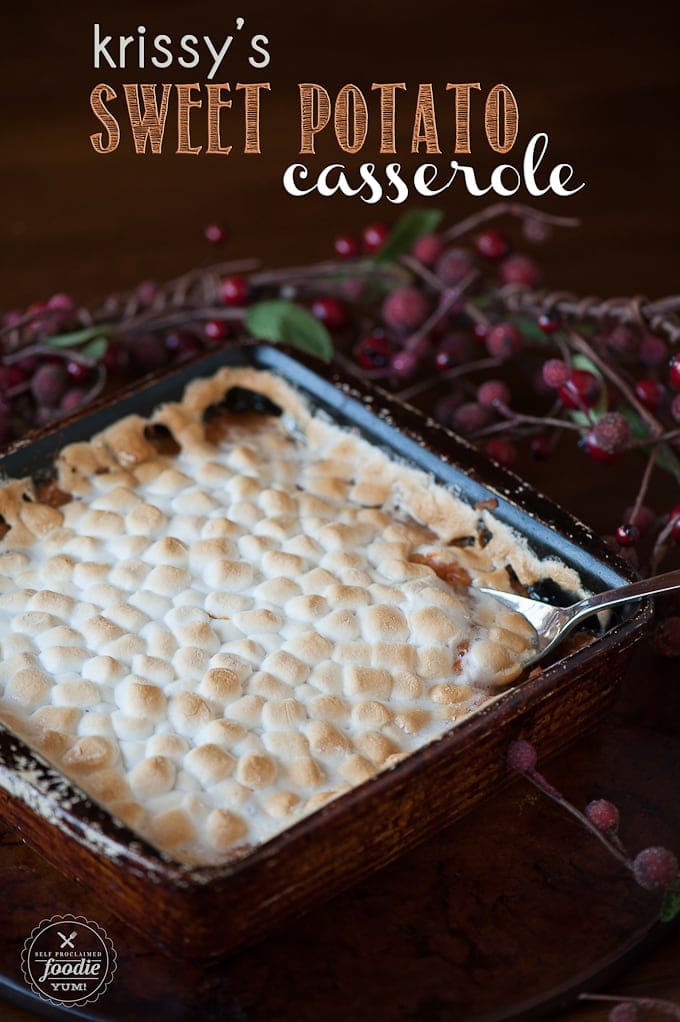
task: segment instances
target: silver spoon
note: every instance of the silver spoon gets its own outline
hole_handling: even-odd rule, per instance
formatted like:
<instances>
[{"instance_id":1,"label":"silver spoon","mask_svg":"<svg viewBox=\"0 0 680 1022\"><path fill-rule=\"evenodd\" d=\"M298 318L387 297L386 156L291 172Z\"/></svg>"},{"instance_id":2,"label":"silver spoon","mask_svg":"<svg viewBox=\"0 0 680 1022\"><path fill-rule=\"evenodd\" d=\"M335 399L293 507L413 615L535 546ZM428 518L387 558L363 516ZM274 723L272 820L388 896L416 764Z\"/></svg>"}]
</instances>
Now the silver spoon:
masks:
<instances>
[{"instance_id":1,"label":"silver spoon","mask_svg":"<svg viewBox=\"0 0 680 1022\"><path fill-rule=\"evenodd\" d=\"M479 587L479 591L496 598L523 616L532 626L536 633L536 642L533 655L525 663L525 667L543 657L567 636L577 623L593 614L615 605L680 588L680 569L606 591L589 597L565 608L558 608L543 602L485 587Z\"/></svg>"}]
</instances>

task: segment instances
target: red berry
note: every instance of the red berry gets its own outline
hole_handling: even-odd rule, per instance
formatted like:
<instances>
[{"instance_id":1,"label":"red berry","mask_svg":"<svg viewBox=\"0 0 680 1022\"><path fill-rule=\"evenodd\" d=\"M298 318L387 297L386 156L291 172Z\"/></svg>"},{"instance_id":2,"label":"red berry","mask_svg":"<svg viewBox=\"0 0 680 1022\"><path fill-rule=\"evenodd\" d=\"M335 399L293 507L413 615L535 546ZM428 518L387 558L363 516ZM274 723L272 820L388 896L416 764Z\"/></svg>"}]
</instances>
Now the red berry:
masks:
<instances>
[{"instance_id":1,"label":"red berry","mask_svg":"<svg viewBox=\"0 0 680 1022\"><path fill-rule=\"evenodd\" d=\"M182 361L192 357L199 353L204 349L198 337L193 334L186 331L173 331L166 336L165 343L168 350L177 360Z\"/></svg>"},{"instance_id":2,"label":"red berry","mask_svg":"<svg viewBox=\"0 0 680 1022\"><path fill-rule=\"evenodd\" d=\"M386 324L395 329L403 331L415 330L425 322L429 313L429 306L427 300L420 290L413 286L406 286L395 289L385 298L382 308L382 315Z\"/></svg>"},{"instance_id":3,"label":"red berry","mask_svg":"<svg viewBox=\"0 0 680 1022\"><path fill-rule=\"evenodd\" d=\"M493 437L487 441L484 447L484 451L486 455L505 467L512 467L516 460L517 454L515 446L507 439L500 437Z\"/></svg>"},{"instance_id":4,"label":"red berry","mask_svg":"<svg viewBox=\"0 0 680 1022\"><path fill-rule=\"evenodd\" d=\"M676 422L680 422L680 394L676 394L673 399L671 403L671 414L673 418Z\"/></svg>"},{"instance_id":5,"label":"red berry","mask_svg":"<svg viewBox=\"0 0 680 1022\"><path fill-rule=\"evenodd\" d=\"M670 382L673 389L680 391L680 353L673 356L670 362Z\"/></svg>"},{"instance_id":6,"label":"red berry","mask_svg":"<svg viewBox=\"0 0 680 1022\"><path fill-rule=\"evenodd\" d=\"M605 832L616 829L619 824L619 812L616 806L607 800L599 799L590 802L585 809L585 815L598 830Z\"/></svg>"},{"instance_id":7,"label":"red berry","mask_svg":"<svg viewBox=\"0 0 680 1022\"><path fill-rule=\"evenodd\" d=\"M650 379L640 379L635 386L635 393L639 401L651 411L656 411L660 406L665 395L665 391L662 385L657 381Z\"/></svg>"},{"instance_id":8,"label":"red berry","mask_svg":"<svg viewBox=\"0 0 680 1022\"><path fill-rule=\"evenodd\" d=\"M477 390L477 400L482 406L492 408L499 403L505 405L509 404L511 395L507 384L500 380L493 379L483 382Z\"/></svg>"},{"instance_id":9,"label":"red berry","mask_svg":"<svg viewBox=\"0 0 680 1022\"><path fill-rule=\"evenodd\" d=\"M674 854L665 848L656 846L645 849L636 856L633 863L633 872L635 879L640 886L648 890L658 890L666 887L678 877L678 862Z\"/></svg>"},{"instance_id":10,"label":"red berry","mask_svg":"<svg viewBox=\"0 0 680 1022\"><path fill-rule=\"evenodd\" d=\"M228 323L222 320L216 319L210 319L205 322L203 328L203 333L207 341L211 344L218 344L225 340L230 335L230 328Z\"/></svg>"},{"instance_id":11,"label":"red berry","mask_svg":"<svg viewBox=\"0 0 680 1022\"><path fill-rule=\"evenodd\" d=\"M486 338L486 346L490 355L503 359L509 358L521 351L524 345L523 337L518 327L511 323L504 322L494 325L488 332Z\"/></svg>"},{"instance_id":12,"label":"red berry","mask_svg":"<svg viewBox=\"0 0 680 1022\"><path fill-rule=\"evenodd\" d=\"M337 237L334 242L334 250L336 255L341 259L349 259L357 257L360 250L359 240L352 235L346 234Z\"/></svg>"},{"instance_id":13,"label":"red berry","mask_svg":"<svg viewBox=\"0 0 680 1022\"><path fill-rule=\"evenodd\" d=\"M47 309L62 312L72 312L75 308L75 301L70 295L63 293L56 293L50 297L47 303Z\"/></svg>"},{"instance_id":14,"label":"red berry","mask_svg":"<svg viewBox=\"0 0 680 1022\"><path fill-rule=\"evenodd\" d=\"M213 223L206 226L204 230L204 236L208 242L216 246L221 244L227 240L228 233L223 224Z\"/></svg>"},{"instance_id":15,"label":"red berry","mask_svg":"<svg viewBox=\"0 0 680 1022\"><path fill-rule=\"evenodd\" d=\"M507 255L510 249L510 244L506 236L497 230L492 229L488 229L479 234L475 239L475 244L477 249L481 255L489 259L498 260Z\"/></svg>"},{"instance_id":16,"label":"red berry","mask_svg":"<svg viewBox=\"0 0 680 1022\"><path fill-rule=\"evenodd\" d=\"M0 366L0 393L4 393L26 382L30 374L24 371L18 364L7 366ZM33 373L35 367L29 371Z\"/></svg>"},{"instance_id":17,"label":"red berry","mask_svg":"<svg viewBox=\"0 0 680 1022\"><path fill-rule=\"evenodd\" d=\"M567 381L558 388L558 397L567 408L578 409L595 405L601 394L601 382L596 376L587 370L573 369Z\"/></svg>"},{"instance_id":18,"label":"red berry","mask_svg":"<svg viewBox=\"0 0 680 1022\"><path fill-rule=\"evenodd\" d=\"M540 271L534 260L521 254L516 254L508 257L501 264L499 270L500 278L504 284L512 284L527 287L533 287L540 281Z\"/></svg>"},{"instance_id":19,"label":"red berry","mask_svg":"<svg viewBox=\"0 0 680 1022\"><path fill-rule=\"evenodd\" d=\"M593 439L600 448L611 453L615 453L624 450L630 439L631 435L630 426L626 418L618 412L612 412L601 417L595 425L592 431Z\"/></svg>"},{"instance_id":20,"label":"red berry","mask_svg":"<svg viewBox=\"0 0 680 1022\"><path fill-rule=\"evenodd\" d=\"M442 254L444 244L442 240L438 235L432 234L426 234L417 239L414 243L412 249L412 255L426 266L433 266Z\"/></svg>"},{"instance_id":21,"label":"red berry","mask_svg":"<svg viewBox=\"0 0 680 1022\"><path fill-rule=\"evenodd\" d=\"M159 291L158 285L153 281L148 280L140 283L136 289L136 294L138 299L142 305L149 306L153 303L157 296Z\"/></svg>"},{"instance_id":22,"label":"red berry","mask_svg":"<svg viewBox=\"0 0 680 1022\"><path fill-rule=\"evenodd\" d=\"M550 359L544 363L542 370L542 377L545 384L552 389L557 389L566 384L571 375L571 369L567 363L560 359Z\"/></svg>"},{"instance_id":23,"label":"red berry","mask_svg":"<svg viewBox=\"0 0 680 1022\"><path fill-rule=\"evenodd\" d=\"M389 234L389 228L383 223L374 223L365 228L362 235L363 248L366 253L374 253L381 247L386 240Z\"/></svg>"},{"instance_id":24,"label":"red berry","mask_svg":"<svg viewBox=\"0 0 680 1022\"><path fill-rule=\"evenodd\" d=\"M560 327L560 323L559 319L552 315L545 313L539 316L537 322L539 327L544 334L548 336L552 335L558 331Z\"/></svg>"},{"instance_id":25,"label":"red berry","mask_svg":"<svg viewBox=\"0 0 680 1022\"><path fill-rule=\"evenodd\" d=\"M507 755L507 764L511 769L521 773L526 773L532 771L535 767L537 760L537 756L536 751L530 743L524 740L518 740L512 742L509 747Z\"/></svg>"},{"instance_id":26,"label":"red berry","mask_svg":"<svg viewBox=\"0 0 680 1022\"><path fill-rule=\"evenodd\" d=\"M615 460L616 454L602 449L596 442L591 432L589 432L583 438L581 442L591 459L598 462L605 463Z\"/></svg>"},{"instance_id":27,"label":"red berry","mask_svg":"<svg viewBox=\"0 0 680 1022\"><path fill-rule=\"evenodd\" d=\"M109 342L102 360L107 372L111 375L120 375L125 373L129 366L130 358L128 350L120 344Z\"/></svg>"},{"instance_id":28,"label":"red berry","mask_svg":"<svg viewBox=\"0 0 680 1022\"><path fill-rule=\"evenodd\" d=\"M649 533L654 526L656 521L656 515L650 508L645 505L641 505L635 517L633 518L634 507L627 507L624 512L624 521L634 524L639 530L641 536Z\"/></svg>"},{"instance_id":29,"label":"red berry","mask_svg":"<svg viewBox=\"0 0 680 1022\"><path fill-rule=\"evenodd\" d=\"M616 530L615 537L618 544L623 547L632 547L639 541L640 535L640 531L636 525L628 523L620 525Z\"/></svg>"},{"instance_id":30,"label":"red berry","mask_svg":"<svg viewBox=\"0 0 680 1022\"><path fill-rule=\"evenodd\" d=\"M674 543L680 544L680 516L674 520L670 535L671 539Z\"/></svg>"},{"instance_id":31,"label":"red berry","mask_svg":"<svg viewBox=\"0 0 680 1022\"><path fill-rule=\"evenodd\" d=\"M347 324L348 318L345 306L336 298L320 296L315 299L312 304L311 309L312 314L323 323L329 330L334 331L343 329Z\"/></svg>"},{"instance_id":32,"label":"red berry","mask_svg":"<svg viewBox=\"0 0 680 1022\"><path fill-rule=\"evenodd\" d=\"M451 248L444 251L435 264L435 272L444 283L450 286L454 286L461 283L475 269L476 263L475 256L470 250L463 248Z\"/></svg>"},{"instance_id":33,"label":"red berry","mask_svg":"<svg viewBox=\"0 0 680 1022\"><path fill-rule=\"evenodd\" d=\"M66 391L68 383L68 375L63 363L56 364L50 363L42 366L37 370L31 382L31 390L38 405L52 407L57 406Z\"/></svg>"},{"instance_id":34,"label":"red berry","mask_svg":"<svg viewBox=\"0 0 680 1022\"><path fill-rule=\"evenodd\" d=\"M220 297L224 305L231 307L240 307L246 305L248 299L249 287L247 279L242 276L234 275L222 279L219 289Z\"/></svg>"},{"instance_id":35,"label":"red berry","mask_svg":"<svg viewBox=\"0 0 680 1022\"><path fill-rule=\"evenodd\" d=\"M490 328L488 323L478 321L474 323L473 332L476 339L481 342L485 342L487 336Z\"/></svg>"},{"instance_id":36,"label":"red berry","mask_svg":"<svg viewBox=\"0 0 680 1022\"><path fill-rule=\"evenodd\" d=\"M470 340L469 335L461 331L451 331L444 335L437 348L435 355L435 365L438 370L443 372L465 362L470 355Z\"/></svg>"},{"instance_id":37,"label":"red berry","mask_svg":"<svg viewBox=\"0 0 680 1022\"><path fill-rule=\"evenodd\" d=\"M358 342L354 350L355 359L362 368L372 370L386 368L390 363L394 347L391 341L384 334L372 334Z\"/></svg>"},{"instance_id":38,"label":"red berry","mask_svg":"<svg viewBox=\"0 0 680 1022\"><path fill-rule=\"evenodd\" d=\"M77 383L83 383L87 382L91 374L91 369L82 363L73 359L67 363L67 371L72 380Z\"/></svg>"}]
</instances>

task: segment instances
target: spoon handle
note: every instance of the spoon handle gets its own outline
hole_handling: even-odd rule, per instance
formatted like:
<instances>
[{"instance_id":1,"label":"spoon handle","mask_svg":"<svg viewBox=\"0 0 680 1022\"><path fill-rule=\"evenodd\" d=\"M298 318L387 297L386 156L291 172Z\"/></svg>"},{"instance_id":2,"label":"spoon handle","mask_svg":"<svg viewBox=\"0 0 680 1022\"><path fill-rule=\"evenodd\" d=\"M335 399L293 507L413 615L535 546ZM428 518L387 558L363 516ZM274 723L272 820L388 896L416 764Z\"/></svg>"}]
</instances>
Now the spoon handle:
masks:
<instances>
[{"instance_id":1,"label":"spoon handle","mask_svg":"<svg viewBox=\"0 0 680 1022\"><path fill-rule=\"evenodd\" d=\"M582 601L571 608L575 618L579 619L602 609L634 599L637 599L680 588L680 568L667 573L642 580L597 594Z\"/></svg>"}]
</instances>

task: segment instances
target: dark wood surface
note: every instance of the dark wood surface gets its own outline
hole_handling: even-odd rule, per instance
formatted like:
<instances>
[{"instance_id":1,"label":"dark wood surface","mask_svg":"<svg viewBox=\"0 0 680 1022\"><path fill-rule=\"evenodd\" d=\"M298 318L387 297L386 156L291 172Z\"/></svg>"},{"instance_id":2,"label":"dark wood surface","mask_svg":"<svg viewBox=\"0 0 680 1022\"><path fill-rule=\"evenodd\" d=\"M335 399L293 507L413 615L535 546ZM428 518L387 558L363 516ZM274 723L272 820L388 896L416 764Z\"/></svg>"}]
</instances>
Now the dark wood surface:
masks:
<instances>
[{"instance_id":1,"label":"dark wood surface","mask_svg":"<svg viewBox=\"0 0 680 1022\"><path fill-rule=\"evenodd\" d=\"M293 199L284 194L279 178L298 151L297 81L317 81L332 89L345 82L407 81L412 99L417 82L507 81L519 97L522 139L548 130L555 159L570 162L587 185L574 199L543 201L543 208L581 216L582 228L556 236L543 257L548 284L587 293L660 295L680 291L677 266L680 191L677 187L677 17L667 5L648 5L643 16L609 2L541 10L531 3L487 3L477 13L436 0L426 5L347 3L321 11L309 2L290 6L249 3L248 28L270 34L273 62L266 72L248 73L236 58L222 80L271 80L273 89L263 112L263 155L239 155L243 130L234 118L234 153L229 157L134 156L128 140L113 156L96 156L90 146L89 92L94 83L154 80L137 70L96 72L91 68L90 39L93 20L120 34L145 23L151 32L228 32L236 13L206 2L154 5L121 0L113 11L26 2L13 8L7 20L3 78L3 129L0 144L4 205L0 234L0 307L15 307L64 289L85 300L153 276L161 279L213 258L201 236L204 223L223 219L233 232L224 257L258 256L271 265L326 257L335 234L377 219L393 220L399 210L342 199ZM96 901L60 878L7 833L1 841L0 868L7 911L0 938L5 971L15 976L21 942L41 915L82 911L109 928L139 997L167 997L183 979L193 995L192 1014L215 1010L234 1020L376 1018L392 1021L465 1019L549 996L562 969L583 985L590 969L616 956L650 924L655 907L568 821L519 783L452 828L350 892L229 963L224 987L211 971L198 980L139 944L110 917L105 896ZM612 722L550 765L550 774L578 804L600 793L618 799L624 814L624 836L634 848L652 842L680 847L677 789L680 742L677 661L663 661L642 652ZM525 470L539 487L602 531L612 525L611 505L629 503L636 483L619 471L602 494L576 453ZM680 999L678 936L669 934L638 965L627 964L610 989ZM480 202L454 190L437 203L451 220L479 208ZM494 165L480 131L481 118L473 126L471 161L482 170ZM604 1020L604 1007L572 1008L565 1019ZM155 80L196 81L206 75L174 70ZM0 1016L13 1022L32 1016L3 1004ZM450 105L442 105L442 139L451 134ZM400 144L411 136L408 116L397 126ZM335 147L326 145L317 165L339 158ZM113 985L108 1006L123 1018Z\"/></svg>"}]
</instances>

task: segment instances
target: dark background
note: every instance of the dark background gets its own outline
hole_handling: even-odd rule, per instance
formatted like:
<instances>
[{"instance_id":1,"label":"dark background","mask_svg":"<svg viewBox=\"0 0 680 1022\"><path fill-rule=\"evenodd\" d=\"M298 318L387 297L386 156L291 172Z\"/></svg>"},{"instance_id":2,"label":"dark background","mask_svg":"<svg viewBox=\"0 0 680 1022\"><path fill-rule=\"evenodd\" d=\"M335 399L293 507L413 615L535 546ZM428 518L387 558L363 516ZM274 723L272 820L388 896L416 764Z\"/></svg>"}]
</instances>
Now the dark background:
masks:
<instances>
[{"instance_id":1,"label":"dark background","mask_svg":"<svg viewBox=\"0 0 680 1022\"><path fill-rule=\"evenodd\" d=\"M442 90L446 82L480 81L483 93L473 94L472 161L482 180L497 162L518 160L530 136L546 130L551 140L547 162L567 161L587 186L574 197L534 200L541 208L581 216L581 230L562 232L545 259L548 283L602 295L637 292L653 297L678 290L678 110L680 94L677 47L678 16L665 4L623 5L609 2L550 6L527 2L466 4L437 0L372 4L359 0L322 4L129 2L114 4L17 3L5 18L3 55L2 192L0 307L14 307L63 289L85 300L148 277L160 279L211 258L201 228L215 219L229 224L232 237L225 256L255 255L272 264L327 256L335 234L377 219L393 220L403 207L366 205L358 199L287 197L280 182L283 169L295 160L299 144L298 81L318 82L330 89L352 81L365 90L372 115L365 152L354 158L384 164L395 157L379 157L376 95L370 93L371 81L405 81L409 87L398 103L399 160L410 167L427 159L407 155L418 82L434 82L443 162L453 157L453 97ZM231 156L177 156L173 95L163 156L135 155L123 117L121 147L109 156L94 154L88 136L101 127L88 106L91 87L104 80L120 91L122 82L206 80L207 63L193 70L92 69L92 23L98 20L107 34L134 33L139 23L147 26L147 40L156 33L226 36L240 14L247 23L214 81L272 81L272 94L262 96L262 156L244 156L240 98L223 116L223 137L235 145ZM520 136L509 157L494 157L482 133L482 96L498 81L510 84L520 104ZM484 205L457 186L438 199L413 201L443 207L450 221ZM257 72L246 63L246 38L255 31L270 37L271 64ZM334 142L309 161L318 167L343 157ZM206 142L206 111L195 111L195 142Z\"/></svg>"}]
</instances>

